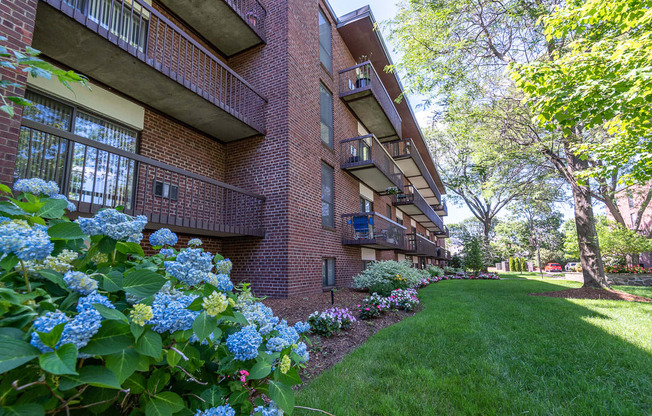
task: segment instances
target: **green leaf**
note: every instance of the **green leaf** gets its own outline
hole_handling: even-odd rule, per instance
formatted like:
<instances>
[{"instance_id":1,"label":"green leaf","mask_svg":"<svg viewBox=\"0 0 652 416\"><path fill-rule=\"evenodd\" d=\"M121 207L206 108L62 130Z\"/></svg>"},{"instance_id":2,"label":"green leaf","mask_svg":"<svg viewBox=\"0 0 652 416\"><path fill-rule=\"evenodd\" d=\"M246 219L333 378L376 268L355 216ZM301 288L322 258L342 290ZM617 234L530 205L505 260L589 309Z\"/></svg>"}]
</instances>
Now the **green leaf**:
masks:
<instances>
[{"instance_id":1,"label":"green leaf","mask_svg":"<svg viewBox=\"0 0 652 416\"><path fill-rule=\"evenodd\" d=\"M148 329L142 335L138 340L135 347L136 351L140 353L154 358L160 361L162 353L162 340L161 336L157 333L153 331Z\"/></svg>"},{"instance_id":2,"label":"green leaf","mask_svg":"<svg viewBox=\"0 0 652 416\"><path fill-rule=\"evenodd\" d=\"M165 278L158 274L149 270L135 270L124 277L123 282L123 289L128 293L140 297L145 297L156 294L166 282Z\"/></svg>"},{"instance_id":3,"label":"green leaf","mask_svg":"<svg viewBox=\"0 0 652 416\"><path fill-rule=\"evenodd\" d=\"M143 333L145 329L145 327L136 324L132 322L130 324L130 329L136 341L138 341L138 340Z\"/></svg>"},{"instance_id":4,"label":"green leaf","mask_svg":"<svg viewBox=\"0 0 652 416\"><path fill-rule=\"evenodd\" d=\"M294 402L295 400L294 393L290 387L286 385L276 381L270 380L268 384L269 386L269 392L268 396L284 411L289 415L291 415L294 408Z\"/></svg>"},{"instance_id":5,"label":"green leaf","mask_svg":"<svg viewBox=\"0 0 652 416\"><path fill-rule=\"evenodd\" d=\"M75 369L77 357L77 348L72 344L64 344L54 351L45 353L39 356L39 363L42 369L56 375L65 375L69 374L76 375L78 374Z\"/></svg>"},{"instance_id":6,"label":"green leaf","mask_svg":"<svg viewBox=\"0 0 652 416\"><path fill-rule=\"evenodd\" d=\"M155 394L159 392L166 386L170 379L171 375L163 368L159 368L152 373L147 382L147 389L151 394Z\"/></svg>"},{"instance_id":7,"label":"green leaf","mask_svg":"<svg viewBox=\"0 0 652 416\"><path fill-rule=\"evenodd\" d=\"M271 371L271 364L264 362L258 362L253 366L249 372L248 379L252 379L254 380L261 379L269 375Z\"/></svg>"},{"instance_id":8,"label":"green leaf","mask_svg":"<svg viewBox=\"0 0 652 416\"><path fill-rule=\"evenodd\" d=\"M168 350L166 354L166 359L169 366L174 367L181 361L182 357L181 355L174 350Z\"/></svg>"},{"instance_id":9,"label":"green leaf","mask_svg":"<svg viewBox=\"0 0 652 416\"><path fill-rule=\"evenodd\" d=\"M5 416L41 416L45 415L45 410L41 405L33 403L28 403L19 405L9 406L0 408L0 415Z\"/></svg>"},{"instance_id":10,"label":"green leaf","mask_svg":"<svg viewBox=\"0 0 652 416\"><path fill-rule=\"evenodd\" d=\"M184 403L181 397L177 394L173 392L169 391L165 391L158 394L152 398L152 402L158 402L165 403L172 413L177 412L184 408Z\"/></svg>"},{"instance_id":11,"label":"green leaf","mask_svg":"<svg viewBox=\"0 0 652 416\"><path fill-rule=\"evenodd\" d=\"M120 352L106 357L106 367L114 373L120 384L135 372L139 359L139 354L132 349L126 348Z\"/></svg>"},{"instance_id":12,"label":"green leaf","mask_svg":"<svg viewBox=\"0 0 652 416\"><path fill-rule=\"evenodd\" d=\"M109 255L113 254L113 252L116 247L117 241L107 236L103 236L98 243L98 250L103 253Z\"/></svg>"},{"instance_id":13,"label":"green leaf","mask_svg":"<svg viewBox=\"0 0 652 416\"><path fill-rule=\"evenodd\" d=\"M140 394L144 392L146 388L146 382L145 378L142 374L138 373L133 373L123 384L124 388L129 389L131 394Z\"/></svg>"},{"instance_id":14,"label":"green leaf","mask_svg":"<svg viewBox=\"0 0 652 416\"><path fill-rule=\"evenodd\" d=\"M38 349L26 342L6 335L0 335L0 344L3 348L0 348L0 374L13 369L37 357L41 353Z\"/></svg>"},{"instance_id":15,"label":"green leaf","mask_svg":"<svg viewBox=\"0 0 652 416\"><path fill-rule=\"evenodd\" d=\"M285 384L292 386L300 384L303 382L300 377L299 373L295 367L291 367L287 372L286 374L281 374L279 380L280 381Z\"/></svg>"},{"instance_id":16,"label":"green leaf","mask_svg":"<svg viewBox=\"0 0 652 416\"><path fill-rule=\"evenodd\" d=\"M86 237L79 226L76 222L62 222L53 225L47 229L48 235L53 239L60 239L69 240L82 239Z\"/></svg>"},{"instance_id":17,"label":"green leaf","mask_svg":"<svg viewBox=\"0 0 652 416\"><path fill-rule=\"evenodd\" d=\"M87 365L82 367L78 371L78 375L65 376L61 378L59 389L63 391L85 384L101 388L120 389L121 387L115 374L108 369L102 366L89 366Z\"/></svg>"},{"instance_id":18,"label":"green leaf","mask_svg":"<svg viewBox=\"0 0 652 416\"><path fill-rule=\"evenodd\" d=\"M144 252L140 244L132 242L118 242L116 245L116 250L121 253L126 254L136 254L140 256L144 256Z\"/></svg>"},{"instance_id":19,"label":"green leaf","mask_svg":"<svg viewBox=\"0 0 652 416\"><path fill-rule=\"evenodd\" d=\"M18 207L13 203L9 201L0 201L0 213L12 216L25 216L29 215L29 214L20 208Z\"/></svg>"},{"instance_id":20,"label":"green leaf","mask_svg":"<svg viewBox=\"0 0 652 416\"><path fill-rule=\"evenodd\" d=\"M87 345L81 349L81 352L92 355L107 355L119 352L133 344L134 339L131 333L129 325L123 322L114 320L107 320L102 322L102 325L97 334L93 336Z\"/></svg>"},{"instance_id":21,"label":"green leaf","mask_svg":"<svg viewBox=\"0 0 652 416\"><path fill-rule=\"evenodd\" d=\"M195 334L199 339L199 341L203 341L207 337L217 328L217 319L209 315L204 311L200 313L193 323L193 330Z\"/></svg>"},{"instance_id":22,"label":"green leaf","mask_svg":"<svg viewBox=\"0 0 652 416\"><path fill-rule=\"evenodd\" d=\"M36 331L42 343L50 348L54 349L56 345L59 341L61 337L64 327L66 323L64 322L59 324L52 328L51 332L42 332Z\"/></svg>"},{"instance_id":23,"label":"green leaf","mask_svg":"<svg viewBox=\"0 0 652 416\"><path fill-rule=\"evenodd\" d=\"M63 279L63 275L57 272L50 270L44 269L46 270L39 270L37 273L42 277L54 283L60 287L64 289L68 289L68 286Z\"/></svg>"},{"instance_id":24,"label":"green leaf","mask_svg":"<svg viewBox=\"0 0 652 416\"><path fill-rule=\"evenodd\" d=\"M45 200L45 201L42 207L37 211L35 215L39 217L51 219L56 218L61 218L65 214L65 210L68 205L66 201L59 199L55 199L49 198Z\"/></svg>"},{"instance_id":25,"label":"green leaf","mask_svg":"<svg viewBox=\"0 0 652 416\"><path fill-rule=\"evenodd\" d=\"M0 262L0 267L2 267L5 271L10 272L12 271L19 262L19 259L15 254L11 253L9 254L4 256L4 257Z\"/></svg>"},{"instance_id":26,"label":"green leaf","mask_svg":"<svg viewBox=\"0 0 652 416\"><path fill-rule=\"evenodd\" d=\"M100 313L103 318L110 320L115 320L122 321L128 323L127 317L122 313L115 309L109 308L100 304L96 303L92 306Z\"/></svg>"},{"instance_id":27,"label":"green leaf","mask_svg":"<svg viewBox=\"0 0 652 416\"><path fill-rule=\"evenodd\" d=\"M114 270L105 275L102 280L102 286L104 290L111 292L115 292L123 290L123 276L121 272Z\"/></svg>"},{"instance_id":28,"label":"green leaf","mask_svg":"<svg viewBox=\"0 0 652 416\"><path fill-rule=\"evenodd\" d=\"M224 398L229 392L226 388L221 387L214 385L209 388L203 391L200 396L206 403L212 407L215 407L223 404Z\"/></svg>"}]
</instances>

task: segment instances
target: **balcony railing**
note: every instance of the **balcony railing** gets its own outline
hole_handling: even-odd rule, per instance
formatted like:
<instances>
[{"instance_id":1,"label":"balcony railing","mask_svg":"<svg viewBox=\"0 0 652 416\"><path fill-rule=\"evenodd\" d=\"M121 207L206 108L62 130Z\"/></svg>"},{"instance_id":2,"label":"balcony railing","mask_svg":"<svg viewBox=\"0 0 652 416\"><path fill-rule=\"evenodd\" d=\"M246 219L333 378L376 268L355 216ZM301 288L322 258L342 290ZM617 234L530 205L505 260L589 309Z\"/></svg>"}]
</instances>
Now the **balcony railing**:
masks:
<instances>
[{"instance_id":1,"label":"balcony railing","mask_svg":"<svg viewBox=\"0 0 652 416\"><path fill-rule=\"evenodd\" d=\"M439 260L450 260L451 256L450 252L446 249L441 247L437 247L436 255L435 258Z\"/></svg>"},{"instance_id":2,"label":"balcony railing","mask_svg":"<svg viewBox=\"0 0 652 416\"><path fill-rule=\"evenodd\" d=\"M442 237L449 238L450 236L449 228L448 227L444 225L442 229L440 231L436 231L435 234L440 237Z\"/></svg>"},{"instance_id":3,"label":"balcony railing","mask_svg":"<svg viewBox=\"0 0 652 416\"><path fill-rule=\"evenodd\" d=\"M374 135L367 135L344 140L341 141L341 168L350 172L377 192L382 192L391 187L395 187L403 191L405 181L403 173L381 144Z\"/></svg>"},{"instance_id":4,"label":"balcony railing","mask_svg":"<svg viewBox=\"0 0 652 416\"><path fill-rule=\"evenodd\" d=\"M19 155L15 174L17 178L34 177L56 181L70 201L76 204L78 214L92 214L105 207L124 206L124 212L133 215L145 215L153 226L166 226L178 231L204 235L221 236L245 235L264 236L263 215L264 197L212 179L199 175L120 149L28 120L24 118L22 122L21 140L28 140L26 155Z\"/></svg>"},{"instance_id":5,"label":"balcony railing","mask_svg":"<svg viewBox=\"0 0 652 416\"><path fill-rule=\"evenodd\" d=\"M392 99L388 93L370 61L362 63L340 71L340 97L347 102L349 106L370 132L374 134L382 140L391 138L399 139L402 133L402 121ZM373 101L363 103L371 96ZM377 114L381 110L384 114Z\"/></svg>"},{"instance_id":6,"label":"balcony railing","mask_svg":"<svg viewBox=\"0 0 652 416\"><path fill-rule=\"evenodd\" d=\"M265 132L264 111L266 100L245 81L212 53L197 42L187 33L156 10L144 0L41 0L133 56L231 115L260 133ZM137 86L127 84L126 92L140 100L146 102L156 108L159 101L166 101L163 105L168 105L167 100L155 100L152 89L161 89L160 85L147 85L141 93ZM55 40L42 38L52 34L45 29L48 23L36 25L45 33L38 41L53 49L57 55L69 57L76 52L69 50L58 52ZM93 64L88 75L94 76L104 83L103 76L116 80L112 74L107 75L106 69ZM133 81L130 68L113 68L122 78ZM106 62L109 66L116 63ZM84 72L83 62L80 69ZM184 108L178 101L177 106Z\"/></svg>"},{"instance_id":7,"label":"balcony railing","mask_svg":"<svg viewBox=\"0 0 652 416\"><path fill-rule=\"evenodd\" d=\"M445 228L443 221L430 205L425 200L417 189L412 185L406 185L403 192L392 196L392 201L394 206L414 205L420 211L417 213L410 211L406 212L411 215L423 215L437 228L431 231L441 231Z\"/></svg>"},{"instance_id":8,"label":"balcony railing","mask_svg":"<svg viewBox=\"0 0 652 416\"><path fill-rule=\"evenodd\" d=\"M407 228L375 212L364 213L346 214L342 215L342 227L343 233L342 240L342 244L347 245L357 245L370 247L378 249L393 249L405 251L407 248L406 235L405 233Z\"/></svg>"},{"instance_id":9,"label":"balcony railing","mask_svg":"<svg viewBox=\"0 0 652 416\"><path fill-rule=\"evenodd\" d=\"M431 199L428 195L432 194L438 201L442 201L441 193L435 183L412 139L408 138L406 139L393 141L383 143L389 153L403 169L409 178L420 176L424 178L420 181L425 183L419 186L423 194L426 195L427 199Z\"/></svg>"},{"instance_id":10,"label":"balcony railing","mask_svg":"<svg viewBox=\"0 0 652 416\"><path fill-rule=\"evenodd\" d=\"M439 204L433 206L433 207L437 213L441 216L446 216L448 215L448 211L446 202L444 200L442 204Z\"/></svg>"},{"instance_id":11,"label":"balcony railing","mask_svg":"<svg viewBox=\"0 0 652 416\"><path fill-rule=\"evenodd\" d=\"M262 40L265 40L265 27L266 15L267 13L265 8L259 0L223 0L236 11L247 24Z\"/></svg>"},{"instance_id":12,"label":"balcony railing","mask_svg":"<svg viewBox=\"0 0 652 416\"><path fill-rule=\"evenodd\" d=\"M408 249L405 253L418 256L432 257L436 257L438 248L435 243L422 236L414 232L407 235Z\"/></svg>"}]
</instances>

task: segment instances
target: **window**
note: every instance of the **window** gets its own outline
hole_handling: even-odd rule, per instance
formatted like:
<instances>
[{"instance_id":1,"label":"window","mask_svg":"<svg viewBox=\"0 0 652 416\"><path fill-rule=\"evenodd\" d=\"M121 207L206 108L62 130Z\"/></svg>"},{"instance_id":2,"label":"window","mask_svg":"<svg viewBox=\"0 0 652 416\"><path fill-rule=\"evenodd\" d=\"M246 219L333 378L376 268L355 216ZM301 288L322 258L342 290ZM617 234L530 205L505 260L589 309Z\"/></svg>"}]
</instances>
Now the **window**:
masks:
<instances>
[{"instance_id":1,"label":"window","mask_svg":"<svg viewBox=\"0 0 652 416\"><path fill-rule=\"evenodd\" d=\"M169 199L174 201L178 200L178 195L179 187L173 185L159 181L155 181L154 190L154 195L165 199Z\"/></svg>"},{"instance_id":2,"label":"window","mask_svg":"<svg viewBox=\"0 0 652 416\"><path fill-rule=\"evenodd\" d=\"M387 203L386 210L386 216L389 220L390 219L392 218L391 214L392 214L391 210L391 206L388 204Z\"/></svg>"},{"instance_id":3,"label":"window","mask_svg":"<svg viewBox=\"0 0 652 416\"><path fill-rule=\"evenodd\" d=\"M331 148L333 148L333 98L331 92L322 84L320 84L320 106L321 128L321 140Z\"/></svg>"},{"instance_id":4,"label":"window","mask_svg":"<svg viewBox=\"0 0 652 416\"><path fill-rule=\"evenodd\" d=\"M628 197L628 204L630 209L634 207L634 200L632 196L630 194Z\"/></svg>"},{"instance_id":5,"label":"window","mask_svg":"<svg viewBox=\"0 0 652 416\"><path fill-rule=\"evenodd\" d=\"M403 225L403 220L402 218L398 218L397 216L396 222L401 225Z\"/></svg>"},{"instance_id":6,"label":"window","mask_svg":"<svg viewBox=\"0 0 652 416\"><path fill-rule=\"evenodd\" d=\"M323 279L322 283L324 287L335 286L335 258L324 258L322 261L322 279Z\"/></svg>"},{"instance_id":7,"label":"window","mask_svg":"<svg viewBox=\"0 0 652 416\"><path fill-rule=\"evenodd\" d=\"M333 168L322 162L321 173L321 190L322 212L322 226L334 227L334 211L333 184Z\"/></svg>"},{"instance_id":8,"label":"window","mask_svg":"<svg viewBox=\"0 0 652 416\"><path fill-rule=\"evenodd\" d=\"M363 197L360 197L360 212L362 213L369 212L373 212L373 202L372 202L368 200Z\"/></svg>"},{"instance_id":9,"label":"window","mask_svg":"<svg viewBox=\"0 0 652 416\"><path fill-rule=\"evenodd\" d=\"M59 135L46 133L31 125L21 127L15 173L15 179L36 177L57 182L64 193L71 201L109 206L123 205L127 209L131 208L136 169L133 160L89 146L73 142ZM136 153L137 133L116 123L88 113L73 106L28 90L24 96L35 104L24 108L23 119L47 126L122 150Z\"/></svg>"},{"instance_id":10,"label":"window","mask_svg":"<svg viewBox=\"0 0 652 416\"><path fill-rule=\"evenodd\" d=\"M319 9L319 43L320 61L329 72L332 73L332 61L331 38L331 27L323 12Z\"/></svg>"}]
</instances>

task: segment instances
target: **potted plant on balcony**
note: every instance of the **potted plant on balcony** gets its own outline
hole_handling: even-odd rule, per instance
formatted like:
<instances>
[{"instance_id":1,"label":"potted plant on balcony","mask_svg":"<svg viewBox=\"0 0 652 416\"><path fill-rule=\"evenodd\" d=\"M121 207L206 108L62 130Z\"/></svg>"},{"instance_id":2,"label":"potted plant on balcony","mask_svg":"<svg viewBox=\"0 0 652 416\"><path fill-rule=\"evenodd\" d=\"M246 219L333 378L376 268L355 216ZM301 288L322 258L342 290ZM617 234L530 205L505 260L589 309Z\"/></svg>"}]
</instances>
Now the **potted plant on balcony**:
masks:
<instances>
[{"instance_id":1,"label":"potted plant on balcony","mask_svg":"<svg viewBox=\"0 0 652 416\"><path fill-rule=\"evenodd\" d=\"M399 189L396 187L387 187L385 191L386 195L398 195L399 193Z\"/></svg>"},{"instance_id":2,"label":"potted plant on balcony","mask_svg":"<svg viewBox=\"0 0 652 416\"><path fill-rule=\"evenodd\" d=\"M356 69L356 89L364 88L371 85L371 78L370 73L371 69L369 64L364 66L361 66ZM367 55L363 55L358 58L358 62L361 63L368 61L369 57Z\"/></svg>"}]
</instances>

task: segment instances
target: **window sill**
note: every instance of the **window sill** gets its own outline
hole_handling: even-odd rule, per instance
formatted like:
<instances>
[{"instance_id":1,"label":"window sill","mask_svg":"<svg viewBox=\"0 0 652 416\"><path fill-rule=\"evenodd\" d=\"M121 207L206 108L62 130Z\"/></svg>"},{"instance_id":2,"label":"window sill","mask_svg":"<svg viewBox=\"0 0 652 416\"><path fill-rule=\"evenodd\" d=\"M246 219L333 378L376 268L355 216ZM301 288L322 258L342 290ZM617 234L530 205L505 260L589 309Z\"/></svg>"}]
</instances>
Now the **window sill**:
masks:
<instances>
[{"instance_id":1,"label":"window sill","mask_svg":"<svg viewBox=\"0 0 652 416\"><path fill-rule=\"evenodd\" d=\"M322 229L325 230L331 231L334 232L338 231L336 229L336 228L328 226L322 225Z\"/></svg>"},{"instance_id":2,"label":"window sill","mask_svg":"<svg viewBox=\"0 0 652 416\"><path fill-rule=\"evenodd\" d=\"M336 288L336 286L334 285L332 286L323 286L322 288L323 292L327 292L332 290Z\"/></svg>"},{"instance_id":3,"label":"window sill","mask_svg":"<svg viewBox=\"0 0 652 416\"><path fill-rule=\"evenodd\" d=\"M326 143L322 140L321 141L323 148L324 148L329 151L333 154L335 154L334 147L333 147Z\"/></svg>"}]
</instances>

